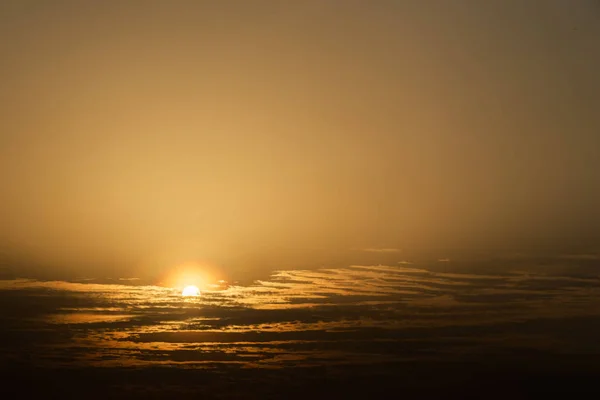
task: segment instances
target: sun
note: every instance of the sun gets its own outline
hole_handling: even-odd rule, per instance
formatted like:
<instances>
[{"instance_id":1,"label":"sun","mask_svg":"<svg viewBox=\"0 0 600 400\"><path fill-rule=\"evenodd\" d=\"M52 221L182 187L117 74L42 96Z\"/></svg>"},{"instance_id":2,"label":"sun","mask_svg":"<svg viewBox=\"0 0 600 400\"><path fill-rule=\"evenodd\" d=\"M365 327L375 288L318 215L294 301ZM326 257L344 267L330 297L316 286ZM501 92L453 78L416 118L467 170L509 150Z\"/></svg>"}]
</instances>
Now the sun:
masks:
<instances>
[{"instance_id":1,"label":"sun","mask_svg":"<svg viewBox=\"0 0 600 400\"><path fill-rule=\"evenodd\" d=\"M200 291L197 287L193 285L189 285L184 288L182 292L182 296L198 296L200 295Z\"/></svg>"}]
</instances>

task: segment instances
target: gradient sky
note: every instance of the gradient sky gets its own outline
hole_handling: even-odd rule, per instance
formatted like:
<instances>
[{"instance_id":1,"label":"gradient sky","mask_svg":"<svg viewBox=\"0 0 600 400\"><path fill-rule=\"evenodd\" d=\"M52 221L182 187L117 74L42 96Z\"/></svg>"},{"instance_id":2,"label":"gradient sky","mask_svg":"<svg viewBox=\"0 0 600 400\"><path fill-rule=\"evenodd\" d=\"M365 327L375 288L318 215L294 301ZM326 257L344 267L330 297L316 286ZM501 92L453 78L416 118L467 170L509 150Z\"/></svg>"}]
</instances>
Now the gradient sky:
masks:
<instances>
[{"instance_id":1,"label":"gradient sky","mask_svg":"<svg viewBox=\"0 0 600 400\"><path fill-rule=\"evenodd\" d=\"M53 267L55 271L155 274L187 260L198 260L236 271L326 262L331 252L362 249L468 248L597 247L600 225L600 2L591 0L313 1L4 1L0 5L0 250L12 268Z\"/></svg>"}]
</instances>

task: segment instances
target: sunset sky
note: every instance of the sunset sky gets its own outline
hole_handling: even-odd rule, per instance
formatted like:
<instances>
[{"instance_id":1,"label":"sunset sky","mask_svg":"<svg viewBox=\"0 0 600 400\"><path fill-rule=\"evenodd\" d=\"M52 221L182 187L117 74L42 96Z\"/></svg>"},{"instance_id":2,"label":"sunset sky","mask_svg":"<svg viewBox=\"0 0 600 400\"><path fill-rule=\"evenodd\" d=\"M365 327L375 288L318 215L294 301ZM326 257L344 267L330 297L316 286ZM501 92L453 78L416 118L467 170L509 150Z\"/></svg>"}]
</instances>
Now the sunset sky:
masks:
<instances>
[{"instance_id":1,"label":"sunset sky","mask_svg":"<svg viewBox=\"0 0 600 400\"><path fill-rule=\"evenodd\" d=\"M597 398L600 353L600 1L585 0L0 0L0 374L3 392L15 398L260 398L391 398L390 393L409 399L446 398L531 399L543 391L566 398Z\"/></svg>"},{"instance_id":2,"label":"sunset sky","mask_svg":"<svg viewBox=\"0 0 600 400\"><path fill-rule=\"evenodd\" d=\"M33 270L111 275L122 271L153 276L174 265L190 260L201 261L240 273L278 266L350 261L345 252L361 248L453 249L595 246L600 229L600 73L600 4L596 1L283 1L14 1L0 4L1 47L0 176L0 245L9 263Z\"/></svg>"}]
</instances>

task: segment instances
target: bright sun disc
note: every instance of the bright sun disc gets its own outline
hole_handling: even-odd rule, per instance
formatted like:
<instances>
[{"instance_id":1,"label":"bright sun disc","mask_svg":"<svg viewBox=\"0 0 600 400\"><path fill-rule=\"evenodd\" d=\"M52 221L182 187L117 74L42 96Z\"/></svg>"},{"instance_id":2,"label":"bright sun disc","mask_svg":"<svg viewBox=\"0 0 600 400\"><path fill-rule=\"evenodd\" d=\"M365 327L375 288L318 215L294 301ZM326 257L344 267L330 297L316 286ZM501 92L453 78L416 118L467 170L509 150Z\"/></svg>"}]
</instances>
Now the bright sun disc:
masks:
<instances>
[{"instance_id":1,"label":"bright sun disc","mask_svg":"<svg viewBox=\"0 0 600 400\"><path fill-rule=\"evenodd\" d=\"M199 296L200 294L200 290L195 286L191 285L185 287L182 292L182 296Z\"/></svg>"}]
</instances>

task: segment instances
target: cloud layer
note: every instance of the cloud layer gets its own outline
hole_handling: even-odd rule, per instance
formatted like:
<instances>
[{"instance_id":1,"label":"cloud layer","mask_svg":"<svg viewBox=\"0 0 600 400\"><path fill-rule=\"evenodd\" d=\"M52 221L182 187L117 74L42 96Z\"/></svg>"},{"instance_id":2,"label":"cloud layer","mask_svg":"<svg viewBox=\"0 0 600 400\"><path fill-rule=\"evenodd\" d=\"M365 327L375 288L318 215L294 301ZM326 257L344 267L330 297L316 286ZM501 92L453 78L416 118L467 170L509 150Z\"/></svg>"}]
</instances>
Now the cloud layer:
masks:
<instances>
[{"instance_id":1,"label":"cloud layer","mask_svg":"<svg viewBox=\"0 0 600 400\"><path fill-rule=\"evenodd\" d=\"M37 365L58 366L142 366L171 365L210 368L226 365L248 368L279 368L322 365L369 365L423 358L440 360L472 354L502 354L520 349L567 353L600 352L600 347L579 327L590 321L597 321L600 314L600 279L596 276L579 277L517 271L498 274L476 274L436 272L414 267L378 265L329 269L277 271L268 279L246 286L225 286L205 291L197 298L182 298L177 290L162 287L53 281L16 280L0 281L0 295L5 339L2 343L3 358L17 362L28 359Z\"/></svg>"}]
</instances>

